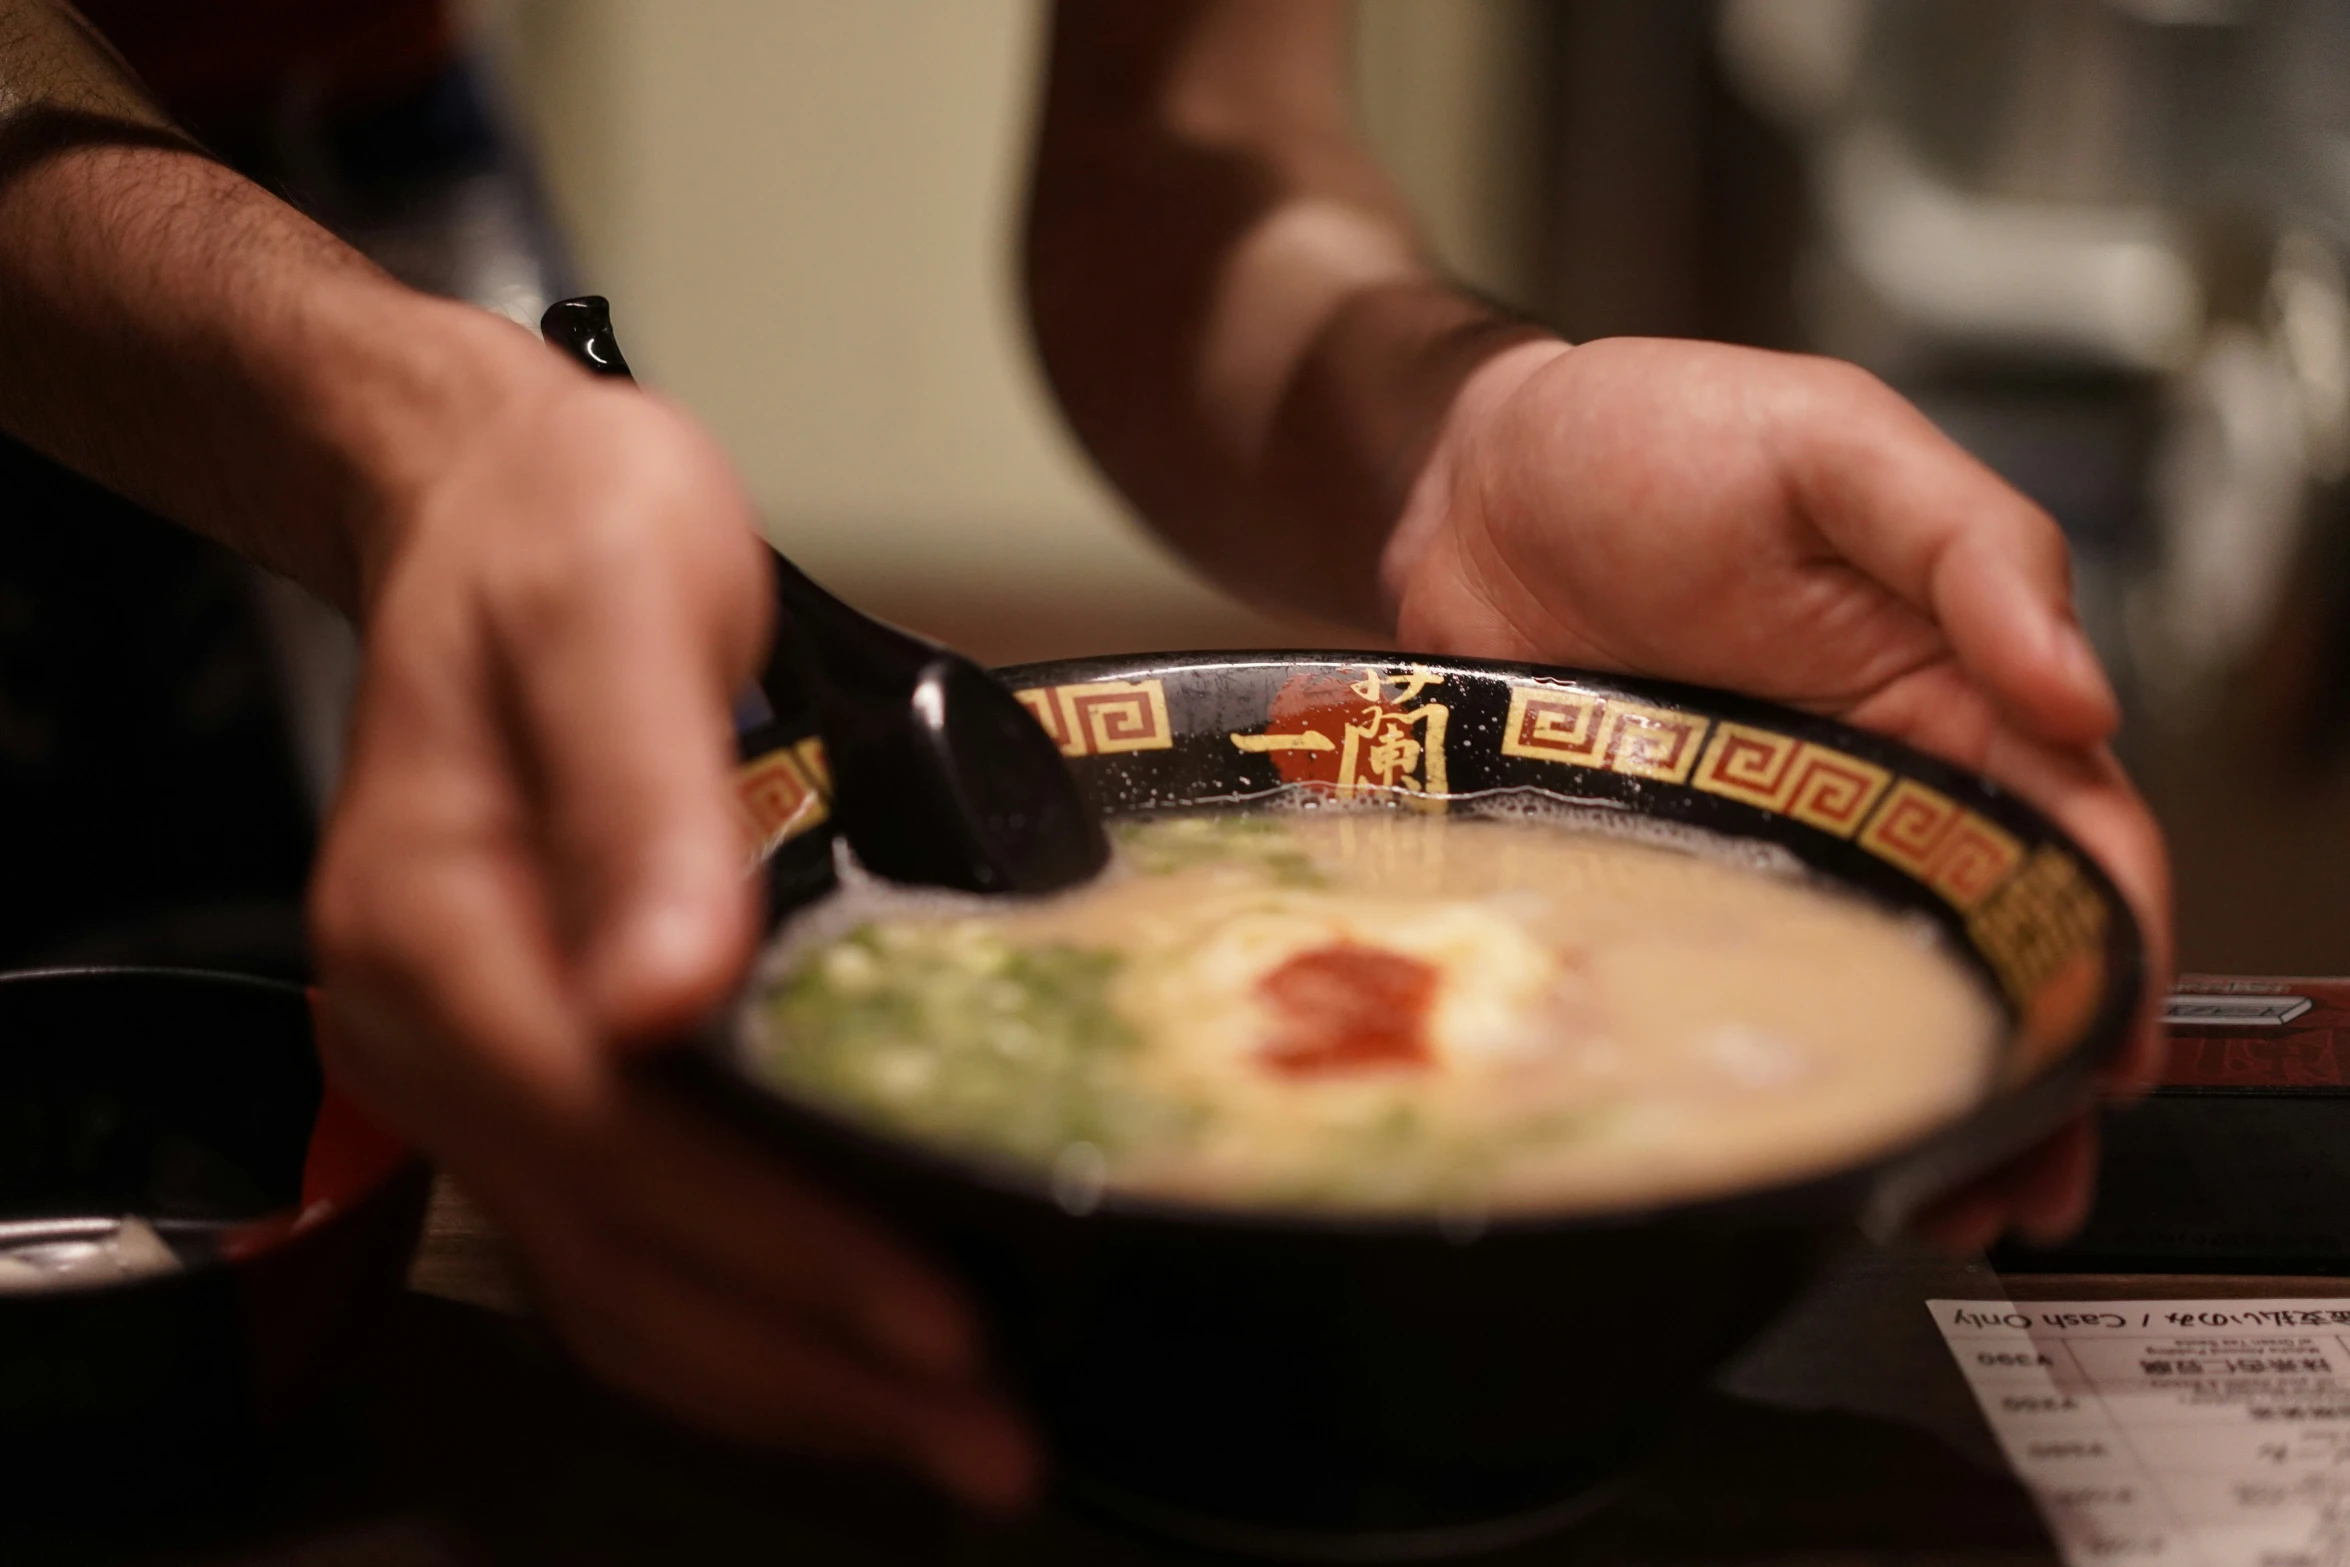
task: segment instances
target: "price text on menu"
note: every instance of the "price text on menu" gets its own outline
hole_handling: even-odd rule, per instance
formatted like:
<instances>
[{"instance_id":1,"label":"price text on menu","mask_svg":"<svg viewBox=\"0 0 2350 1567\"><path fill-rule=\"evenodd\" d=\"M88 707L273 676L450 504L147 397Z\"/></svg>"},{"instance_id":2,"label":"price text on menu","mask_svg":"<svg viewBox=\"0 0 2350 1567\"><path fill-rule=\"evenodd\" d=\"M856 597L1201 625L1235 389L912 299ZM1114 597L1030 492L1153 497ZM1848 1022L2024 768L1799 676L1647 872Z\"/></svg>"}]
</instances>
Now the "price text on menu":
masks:
<instances>
[{"instance_id":1,"label":"price text on menu","mask_svg":"<svg viewBox=\"0 0 2350 1567\"><path fill-rule=\"evenodd\" d=\"M2350 1300L2031 1302L1935 1300L1927 1304L2021 1481L2031 1489L2060 1547L2073 1565L2171 1561L2213 1567L2350 1567Z\"/></svg>"}]
</instances>

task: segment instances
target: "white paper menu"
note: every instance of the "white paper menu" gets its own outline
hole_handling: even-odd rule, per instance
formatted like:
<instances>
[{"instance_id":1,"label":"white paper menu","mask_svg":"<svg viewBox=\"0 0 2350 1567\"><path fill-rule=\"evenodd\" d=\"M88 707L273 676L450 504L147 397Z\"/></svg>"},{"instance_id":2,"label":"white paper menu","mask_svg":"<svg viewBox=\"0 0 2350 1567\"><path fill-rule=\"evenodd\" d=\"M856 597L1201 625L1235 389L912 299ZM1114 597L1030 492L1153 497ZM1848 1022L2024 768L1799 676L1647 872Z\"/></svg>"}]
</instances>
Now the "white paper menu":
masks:
<instances>
[{"instance_id":1,"label":"white paper menu","mask_svg":"<svg viewBox=\"0 0 2350 1567\"><path fill-rule=\"evenodd\" d=\"M2031 1490L2071 1567L2130 1562L2197 1564L2201 1567L2350 1567L2350 1298L2101 1302L1929 1301L1929 1307L2020 1480Z\"/></svg>"}]
</instances>

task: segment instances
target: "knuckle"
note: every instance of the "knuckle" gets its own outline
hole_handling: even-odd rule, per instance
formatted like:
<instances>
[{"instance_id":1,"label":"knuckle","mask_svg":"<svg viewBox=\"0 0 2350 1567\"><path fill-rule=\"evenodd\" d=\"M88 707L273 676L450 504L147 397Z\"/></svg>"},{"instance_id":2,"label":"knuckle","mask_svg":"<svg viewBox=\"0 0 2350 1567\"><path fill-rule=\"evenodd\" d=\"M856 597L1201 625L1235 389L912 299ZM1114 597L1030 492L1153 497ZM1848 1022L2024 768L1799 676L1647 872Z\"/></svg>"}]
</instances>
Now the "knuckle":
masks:
<instances>
[{"instance_id":1,"label":"knuckle","mask_svg":"<svg viewBox=\"0 0 2350 1567\"><path fill-rule=\"evenodd\" d=\"M639 545L629 534L627 510L607 498L594 505L573 509L558 528L534 529L511 538L484 563L481 586L493 615L526 641L559 635L585 614L594 614L639 577Z\"/></svg>"},{"instance_id":2,"label":"knuckle","mask_svg":"<svg viewBox=\"0 0 2350 1567\"><path fill-rule=\"evenodd\" d=\"M2012 553L2011 557L2032 579L2069 595L2072 571L2072 550L2059 524L2042 507L2019 495L2004 539L1986 538L1985 543Z\"/></svg>"},{"instance_id":3,"label":"knuckle","mask_svg":"<svg viewBox=\"0 0 2350 1567\"><path fill-rule=\"evenodd\" d=\"M651 471L631 469L567 509L558 526L518 533L490 564L488 590L500 609L528 634L552 634L577 625L679 604L691 609L687 624L716 617L739 621L750 606L741 597L757 588L756 536L742 523L725 490L713 497L707 487L656 462Z\"/></svg>"},{"instance_id":4,"label":"knuckle","mask_svg":"<svg viewBox=\"0 0 2350 1567\"><path fill-rule=\"evenodd\" d=\"M426 574L446 586L453 576L471 601L510 637L565 639L609 630L618 619L643 623L663 619L732 644L764 629L763 555L750 503L722 450L685 413L643 393L587 386L520 432L504 432L499 447L438 496L428 518L438 569ZM443 591L432 596L445 607L452 595Z\"/></svg>"},{"instance_id":5,"label":"knuckle","mask_svg":"<svg viewBox=\"0 0 2350 1567\"><path fill-rule=\"evenodd\" d=\"M426 964L430 921L418 904L416 877L374 846L374 837L362 821L332 829L306 900L306 925L321 978L330 989L376 996L403 995L414 989Z\"/></svg>"},{"instance_id":6,"label":"knuckle","mask_svg":"<svg viewBox=\"0 0 2350 1567\"><path fill-rule=\"evenodd\" d=\"M341 846L341 835L331 835L307 899L307 919L310 936L323 969L343 971L361 963L383 944L376 916L377 901L368 895L365 875L354 863L353 851Z\"/></svg>"},{"instance_id":7,"label":"knuckle","mask_svg":"<svg viewBox=\"0 0 2350 1567\"><path fill-rule=\"evenodd\" d=\"M1816 394L1848 407L1858 407L1872 411L1907 411L1912 406L1875 373L1849 360L1816 355L1802 359Z\"/></svg>"}]
</instances>

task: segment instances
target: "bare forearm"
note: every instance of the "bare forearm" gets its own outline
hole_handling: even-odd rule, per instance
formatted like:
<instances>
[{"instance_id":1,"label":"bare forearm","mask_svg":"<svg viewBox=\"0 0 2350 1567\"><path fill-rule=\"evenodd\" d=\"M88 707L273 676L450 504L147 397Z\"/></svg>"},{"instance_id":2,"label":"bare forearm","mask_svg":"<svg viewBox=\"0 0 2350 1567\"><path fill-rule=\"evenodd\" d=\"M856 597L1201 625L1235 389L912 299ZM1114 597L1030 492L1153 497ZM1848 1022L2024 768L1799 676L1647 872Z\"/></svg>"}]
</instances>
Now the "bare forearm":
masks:
<instances>
[{"instance_id":1,"label":"bare forearm","mask_svg":"<svg viewBox=\"0 0 2350 1567\"><path fill-rule=\"evenodd\" d=\"M289 574L346 608L357 608L393 495L416 478L448 433L539 370L540 350L508 325L401 288L314 224L184 142L71 14L42 0L0 0L0 299L0 427L156 510Z\"/></svg>"},{"instance_id":2,"label":"bare forearm","mask_svg":"<svg viewBox=\"0 0 2350 1567\"><path fill-rule=\"evenodd\" d=\"M1355 137L1347 104L1344 4L1331 0L1266 5L1254 0L1062 0L1030 212L1027 285L1037 339L1057 391L1087 446L1150 519L1214 575L1245 594L1385 629L1389 612L1377 580L1379 555L1461 380L1503 347L1538 334L1453 289L1424 258L1405 211Z\"/></svg>"}]
</instances>

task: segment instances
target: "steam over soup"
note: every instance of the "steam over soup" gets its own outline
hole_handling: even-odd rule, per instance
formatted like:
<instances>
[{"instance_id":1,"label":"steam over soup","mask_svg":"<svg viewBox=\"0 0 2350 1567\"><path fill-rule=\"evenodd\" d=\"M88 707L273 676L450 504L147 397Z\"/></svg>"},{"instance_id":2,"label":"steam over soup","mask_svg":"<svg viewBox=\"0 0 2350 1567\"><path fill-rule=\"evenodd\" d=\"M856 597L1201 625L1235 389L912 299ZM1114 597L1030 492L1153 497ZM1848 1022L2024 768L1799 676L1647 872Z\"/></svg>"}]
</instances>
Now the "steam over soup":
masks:
<instances>
[{"instance_id":1,"label":"steam over soup","mask_svg":"<svg viewBox=\"0 0 2350 1567\"><path fill-rule=\"evenodd\" d=\"M981 903L856 885L803 919L782 949L753 1044L762 1070L798 1095L940 1146L1022 1160L1051 1171L1064 1200L1082 1204L1103 1189L1221 1203L1358 1210L1583 1208L1705 1194L1801 1174L1865 1154L1965 1109L1982 1086L1999 1016L1973 980L1917 925L1781 873L1542 820L1323 810L1165 817L1121 825L1114 867L1093 885L1049 901Z\"/></svg>"}]
</instances>

